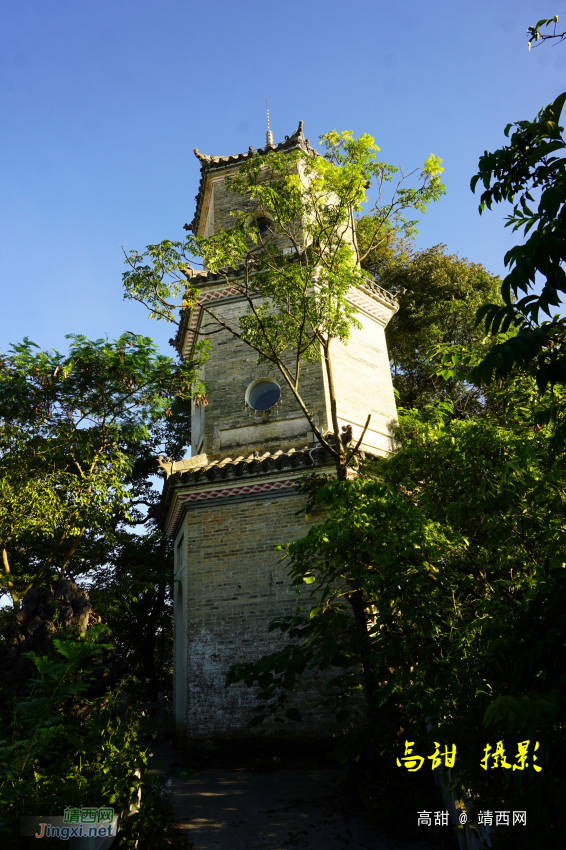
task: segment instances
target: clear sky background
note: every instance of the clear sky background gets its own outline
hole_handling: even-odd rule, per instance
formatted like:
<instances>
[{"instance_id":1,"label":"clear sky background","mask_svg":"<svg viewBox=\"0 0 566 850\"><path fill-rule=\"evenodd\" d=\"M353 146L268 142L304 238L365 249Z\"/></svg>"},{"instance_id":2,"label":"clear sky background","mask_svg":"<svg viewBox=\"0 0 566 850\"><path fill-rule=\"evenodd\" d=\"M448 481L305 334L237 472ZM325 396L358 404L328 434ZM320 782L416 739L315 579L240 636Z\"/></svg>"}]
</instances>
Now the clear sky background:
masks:
<instances>
[{"instance_id":1,"label":"clear sky background","mask_svg":"<svg viewBox=\"0 0 566 850\"><path fill-rule=\"evenodd\" d=\"M503 256L513 239L503 225L503 209L480 216L468 184L482 152L500 147L507 122L531 117L565 88L566 45L527 51L526 26L556 13L566 26L566 4L548 0L475 0L467 3L366 0L350 3L333 0L288 0L284 2L153 0L20 0L2 5L0 63L1 167L0 176L0 350L26 335L44 347L65 348L65 333L113 337L126 330L153 335L165 351L173 329L147 320L142 306L122 301L121 276L124 266L120 247L142 249L148 243L183 237L182 224L192 219L200 170L192 148L211 154L232 154L265 142L265 100L268 96L275 142L294 132L301 118L312 145L329 129L372 133L385 161L413 169L432 152L444 158L447 195L429 209L419 229L418 248L444 242L450 250L503 274Z\"/></svg>"}]
</instances>

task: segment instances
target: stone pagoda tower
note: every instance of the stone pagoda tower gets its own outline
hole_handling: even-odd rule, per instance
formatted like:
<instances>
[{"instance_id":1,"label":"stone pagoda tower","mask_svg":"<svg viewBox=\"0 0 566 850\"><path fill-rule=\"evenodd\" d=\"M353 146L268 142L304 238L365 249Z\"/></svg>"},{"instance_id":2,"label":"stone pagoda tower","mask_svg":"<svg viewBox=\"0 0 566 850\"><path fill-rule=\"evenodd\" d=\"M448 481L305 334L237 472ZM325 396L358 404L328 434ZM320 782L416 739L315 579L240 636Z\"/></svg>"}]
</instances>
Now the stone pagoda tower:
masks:
<instances>
[{"instance_id":1,"label":"stone pagoda tower","mask_svg":"<svg viewBox=\"0 0 566 850\"><path fill-rule=\"evenodd\" d=\"M274 546L304 537L313 519L304 516L305 497L296 490L297 481L307 470L336 471L332 460L316 440L301 409L277 372L257 364L257 353L218 325L198 307L185 311L174 343L181 356L189 356L197 332L210 332L211 349L203 376L208 386L207 405L192 408L192 457L175 463L159 460L166 477L159 515L161 527L175 539L175 658L174 693L177 740L189 746L212 739L278 735L326 737L335 730L333 718L314 707L322 698L323 676L305 676L297 697L304 723L266 724L247 729L255 694L242 686L224 687L226 672L232 663L250 661L281 647L281 635L266 631L270 620L296 609L297 598ZM360 436L368 413L373 415L361 447L367 454L384 455L393 450L388 426L396 415L384 330L398 306L394 298L375 284L367 284L350 293L362 329L353 331L347 347L334 341L333 368L340 426L351 426L354 440ZM189 227L195 234L209 236L231 226L230 210L246 209L247 200L225 190L225 181L252 152L226 156L206 156L194 150L202 166L194 219ZM233 326L246 309L245 298L219 274L203 271L190 280L201 291L201 301L213 301L215 314ZM300 391L323 433L330 425L329 400L321 362L303 366ZM307 155L316 155L303 135L302 121L294 134L275 146L268 130L266 150L303 151Z\"/></svg>"}]
</instances>

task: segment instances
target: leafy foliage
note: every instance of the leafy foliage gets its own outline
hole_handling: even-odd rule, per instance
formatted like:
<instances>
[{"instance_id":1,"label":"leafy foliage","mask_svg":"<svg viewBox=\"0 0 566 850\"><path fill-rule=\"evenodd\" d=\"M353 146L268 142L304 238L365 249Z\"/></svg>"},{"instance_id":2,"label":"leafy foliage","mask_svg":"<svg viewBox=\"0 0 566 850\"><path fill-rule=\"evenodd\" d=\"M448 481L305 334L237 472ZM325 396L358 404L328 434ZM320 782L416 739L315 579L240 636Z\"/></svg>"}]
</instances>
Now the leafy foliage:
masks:
<instances>
[{"instance_id":1,"label":"leafy foliage","mask_svg":"<svg viewBox=\"0 0 566 850\"><path fill-rule=\"evenodd\" d=\"M232 669L228 681L243 681L249 686L259 685L257 716L284 715L286 702L278 698L296 687L296 677L310 667L328 671L328 700L346 730L350 700L363 690L371 721L368 734L344 738L340 757L358 757L376 750L394 761L400 737L418 741L425 756L434 750L433 741L457 742L458 760L451 779L461 794L474 790L467 807L526 808L541 827L545 847L559 847L565 836L559 819L560 799L566 789L564 730L566 719L566 621L561 600L566 589L566 569L563 557L566 493L563 462L551 450L549 429L514 428L480 419L423 422L415 412L401 418L398 453L351 482L331 482L315 491L315 501L328 510L328 519L288 548L290 574L297 587L310 587L312 603L302 602L301 613L271 624L290 638L278 653ZM480 764L486 744L504 738L514 758L519 740L540 741L539 762L544 771L484 771Z\"/></svg>"},{"instance_id":2,"label":"leafy foliage","mask_svg":"<svg viewBox=\"0 0 566 850\"><path fill-rule=\"evenodd\" d=\"M514 126L509 145L492 153L485 152L479 162L479 171L471 181L473 191L480 179L485 187L481 195L480 212L496 203L513 202L513 211L507 218L507 225L529 235L524 244L515 245L505 256L505 263L511 269L500 286L504 304L485 303L478 312L478 322L484 320L486 331L494 335L515 329L516 333L496 344L474 371L473 379L487 384L492 377L506 377L517 365L530 368L542 393L549 386L566 383L566 361L563 349L566 330L565 320L558 315L551 316L551 309L560 306L560 293L566 292L566 276L563 266L566 255L566 145L559 122L566 97L564 92L550 105L543 108L534 122L522 121L506 126L506 136ZM544 279L540 294L533 293L538 274ZM549 320L541 321L540 312L549 315Z\"/></svg>"},{"instance_id":3,"label":"leafy foliage","mask_svg":"<svg viewBox=\"0 0 566 850\"><path fill-rule=\"evenodd\" d=\"M479 358L487 353L489 343L481 330L476 327L475 317L479 306L487 300L498 300L500 281L481 266L454 255L446 255L445 246L439 245L420 252L412 252L389 261L379 270L378 282L386 289L396 294L400 307L387 326L386 333L394 385L398 393L398 403L403 408L417 408L425 414L435 412L439 403L449 403L457 417L481 415L484 405L483 390L474 386L469 379L469 373L448 374L437 369L439 347L444 351L465 350L467 355Z\"/></svg>"},{"instance_id":4,"label":"leafy foliage","mask_svg":"<svg viewBox=\"0 0 566 850\"><path fill-rule=\"evenodd\" d=\"M123 824L121 828L117 844L119 848L133 848L133 850L159 850L169 847L186 850L187 842L185 838L176 828L174 824L174 813L170 798L171 792L166 786L166 779L159 776L152 776L147 778L144 784L141 805L139 810L131 814Z\"/></svg>"},{"instance_id":5,"label":"leafy foliage","mask_svg":"<svg viewBox=\"0 0 566 850\"><path fill-rule=\"evenodd\" d=\"M563 41L566 37L566 32L560 33L556 33L556 25L558 21L558 14L552 18L546 19L541 19L534 25L529 26L527 32L529 36L528 43L528 49L530 50L533 44L541 46L545 41L556 39ZM540 32L543 26L547 29L553 25L553 32Z\"/></svg>"},{"instance_id":6,"label":"leafy foliage","mask_svg":"<svg viewBox=\"0 0 566 850\"><path fill-rule=\"evenodd\" d=\"M566 93L540 112L535 121L516 123L508 147L482 156L472 187L483 181L480 211L504 201L515 205L507 223L527 238L505 256L509 271L495 299L494 279L429 251L419 257L418 275L427 280L427 268L443 268L446 276L431 275L391 329L393 357L405 358L400 373L405 383L413 368L412 388L400 382L400 392L420 409L400 410L397 453L391 459L368 462L354 481L312 479L304 484L312 502L329 512L326 520L287 548L290 575L299 593L298 613L270 624L287 638L279 652L231 669L226 683L242 682L259 690L255 723L275 716L284 722L301 720L286 707L302 673L310 668L327 671L328 703L347 731L353 701L364 692L370 719L365 729L346 734L337 752L342 759L379 754L393 765L400 741L411 739L425 758L439 742L457 744L457 764L443 776L474 818L478 809L528 809L530 831L498 836L500 846L562 848L566 838L561 812L566 786L564 732L566 725L566 621L563 606L566 578L563 550L566 485L563 450L564 319L550 314L566 290L563 265L566 240L564 140L559 123ZM401 297L414 257L393 238L371 256L372 270ZM484 771L481 760L488 744L504 740L512 767ZM444 294L464 278L468 296L434 312L435 285ZM476 299L478 325L484 320L488 341L470 320L469 304ZM516 755L520 743L531 744L528 765L521 765ZM531 40L540 40L545 18L530 28ZM544 282L540 294L534 292L541 276Z\"/></svg>"},{"instance_id":7,"label":"leafy foliage","mask_svg":"<svg viewBox=\"0 0 566 850\"><path fill-rule=\"evenodd\" d=\"M148 478L155 473L157 446L177 458L190 438L190 399L205 392L197 377L200 360L179 365L157 353L151 340L127 334L114 342L73 337L68 355L39 351L27 339L3 359L0 377L1 455L4 476L0 514L6 583L15 605L38 580L49 583L65 573L90 578L98 610L116 631L116 647L122 655L107 671L111 646L98 643L91 630L80 641L57 633L46 653L31 654L37 673L22 699L7 690L2 694L3 749L0 754L0 802L8 835L15 836L17 814L30 814L30 799L39 813L60 812L68 805L112 804L119 810L128 803L142 780L149 754L145 730L136 714L118 715L124 685L139 698L153 700L165 681L158 664L163 660L167 672L171 632L170 589L172 581L172 560L167 543L156 529L141 537L128 532L128 526L152 521L143 509L152 508L158 496ZM135 846L142 829L154 836L144 844L149 848L175 842L157 792L143 803L144 817L129 819L125 840ZM131 672L140 672L140 681L115 683L127 660ZM146 829L150 817L155 818L151 830Z\"/></svg>"},{"instance_id":8,"label":"leafy foliage","mask_svg":"<svg viewBox=\"0 0 566 850\"><path fill-rule=\"evenodd\" d=\"M57 574L62 578L84 537L92 543L99 537L110 541L120 520L135 519L135 505L147 500L148 448L173 406L179 407L186 398L204 392L197 378L199 362L178 364L158 353L151 339L126 334L114 342L72 336L68 354L40 351L27 339L2 358L0 365L0 539L3 556L3 582L16 606L24 593L40 579L49 581Z\"/></svg>"},{"instance_id":9,"label":"leafy foliage","mask_svg":"<svg viewBox=\"0 0 566 850\"><path fill-rule=\"evenodd\" d=\"M173 633L172 627L173 607L173 561L172 542L156 529L149 529L144 535L132 534L124 530L118 531L115 543L107 552L103 563L97 565L89 589L89 596L96 610L111 629L115 646L122 657L127 658L129 670L136 676L137 684L131 693L138 692L142 701L156 701L158 691L172 693L172 671Z\"/></svg>"},{"instance_id":10,"label":"leafy foliage","mask_svg":"<svg viewBox=\"0 0 566 850\"><path fill-rule=\"evenodd\" d=\"M148 751L137 715L119 718L120 693L108 692L99 697L90 697L90 690L105 668L105 657L112 646L101 642L95 626L83 639L65 638L55 639L53 652L44 656L31 655L37 672L22 700L5 691L1 702L0 801L4 846L16 846L20 815L62 814L65 807L110 805L117 811L129 806L147 766Z\"/></svg>"}]
</instances>

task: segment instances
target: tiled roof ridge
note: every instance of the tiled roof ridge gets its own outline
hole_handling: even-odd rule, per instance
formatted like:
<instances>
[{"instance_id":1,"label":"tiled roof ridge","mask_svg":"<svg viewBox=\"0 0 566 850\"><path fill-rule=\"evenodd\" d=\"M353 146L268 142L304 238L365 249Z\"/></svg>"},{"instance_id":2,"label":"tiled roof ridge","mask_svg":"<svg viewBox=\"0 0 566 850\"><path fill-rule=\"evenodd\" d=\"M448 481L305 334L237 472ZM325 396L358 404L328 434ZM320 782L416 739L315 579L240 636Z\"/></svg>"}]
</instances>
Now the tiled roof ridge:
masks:
<instances>
[{"instance_id":1,"label":"tiled roof ridge","mask_svg":"<svg viewBox=\"0 0 566 850\"><path fill-rule=\"evenodd\" d=\"M275 452L253 453L246 457L226 458L219 461L215 460L198 467L174 471L166 477L160 502L154 515L159 523L164 519L174 492L178 487L197 485L215 481L225 481L232 482L272 472L300 470L306 471L310 468L326 466L333 462L332 455L319 443L299 449L279 450ZM160 463L161 468L164 469L164 464Z\"/></svg>"},{"instance_id":2,"label":"tiled roof ridge","mask_svg":"<svg viewBox=\"0 0 566 850\"><path fill-rule=\"evenodd\" d=\"M288 149L303 143L306 149L311 150L309 140L305 139L303 132L304 122L300 121L297 129L290 137L285 135L285 140L276 144L267 144L256 150L251 145L246 152L232 155L219 156L202 154L196 147L192 150L201 163L207 163L211 168L220 167L231 163L245 160L255 153L265 154L271 151L276 151Z\"/></svg>"},{"instance_id":3,"label":"tiled roof ridge","mask_svg":"<svg viewBox=\"0 0 566 850\"><path fill-rule=\"evenodd\" d=\"M276 470L281 470L287 468L293 469L302 466L317 466L331 461L331 456L323 446L316 444L312 447L306 446L301 449L292 448L286 451L280 449L273 453L267 451L262 454L255 452L247 456L241 455L233 459L229 457L219 460L213 460L205 465L184 471L173 472L170 477L175 478L177 484L195 484L202 480L214 481L218 479L239 478L244 475L256 475Z\"/></svg>"},{"instance_id":4,"label":"tiled roof ridge","mask_svg":"<svg viewBox=\"0 0 566 850\"><path fill-rule=\"evenodd\" d=\"M264 155L272 151L277 152L299 148L311 155L317 155L317 151L310 146L309 140L304 138L303 128L305 123L301 120L296 131L290 136L285 136L285 140L275 145L266 145L256 150L250 145L247 152L224 156L216 156L203 154L196 147L192 150L201 163L201 177L197 194L195 198L196 202L196 210L192 221L184 226L185 230L195 232L195 230L203 202L204 188L206 176L210 171L246 160L256 153Z\"/></svg>"}]
</instances>

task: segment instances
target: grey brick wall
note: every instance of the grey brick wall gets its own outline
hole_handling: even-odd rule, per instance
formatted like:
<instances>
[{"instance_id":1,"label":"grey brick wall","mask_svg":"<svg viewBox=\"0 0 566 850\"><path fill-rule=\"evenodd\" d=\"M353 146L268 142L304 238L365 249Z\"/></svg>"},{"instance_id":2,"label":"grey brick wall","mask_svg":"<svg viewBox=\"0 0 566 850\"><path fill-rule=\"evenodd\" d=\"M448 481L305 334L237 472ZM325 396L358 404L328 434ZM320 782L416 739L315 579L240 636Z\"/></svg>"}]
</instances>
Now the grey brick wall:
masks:
<instances>
[{"instance_id":1,"label":"grey brick wall","mask_svg":"<svg viewBox=\"0 0 566 850\"><path fill-rule=\"evenodd\" d=\"M303 416L300 406L277 369L270 369L268 364L258 365L258 355L248 346L225 330L210 335L211 352L204 371L204 377L209 389L207 396L208 404L204 412L205 428L204 451L211 458L246 456L253 451L276 451L281 448L303 447L311 437L308 423L304 419L304 427L297 432L297 419ZM315 415L320 428L327 429L326 400L321 363L301 365L300 393L309 410ZM271 377L281 386L281 400L277 407L260 416L245 406L245 395L248 384L259 377ZM244 312L246 305L242 299L211 302L215 314L232 327L238 328L238 317ZM211 317L205 317L201 328L202 332L217 330L218 326ZM246 431L234 434L235 429L248 429L257 425L249 442L245 438Z\"/></svg>"},{"instance_id":2,"label":"grey brick wall","mask_svg":"<svg viewBox=\"0 0 566 850\"><path fill-rule=\"evenodd\" d=\"M204 370L204 378L208 386L208 405L204 410L204 444L199 450L214 458L246 456L255 451L275 451L280 448L302 447L314 438L306 420L298 427L303 414L298 403L278 370L266 364L258 365L258 356L252 349L225 330L218 331L218 325L210 316L204 316L201 328L203 335L210 333L211 352ZM346 346L335 339L331 344L331 355L340 424L349 423L354 426L354 437L359 436L367 416L371 414L370 426L362 448L370 452L381 454L390 451L389 425L397 417L383 324L374 317L359 312L362 328L353 330ZM323 362L302 364L298 389L309 411L314 414L317 425L323 431L331 428L330 401ZM246 387L258 377L270 377L278 382L282 390L281 401L277 407L260 416L245 406ZM238 320L247 307L244 299L232 298L211 302L211 308L218 317L235 329L239 328ZM196 426L203 411L193 418ZM195 428L195 439L201 444Z\"/></svg>"},{"instance_id":3,"label":"grey brick wall","mask_svg":"<svg viewBox=\"0 0 566 850\"><path fill-rule=\"evenodd\" d=\"M177 622L175 628L185 630L187 651L185 666L187 703L185 720L186 740L192 742L251 734L247 727L255 704L254 691L239 685L224 689L225 676L231 664L252 661L281 647L285 639L278 632L267 632L268 623L277 616L293 612L297 604L297 596L275 546L304 536L315 518L295 515L305 504L305 497L295 492L288 495L244 501L225 499L222 503L190 507L177 538L183 537L186 552L181 576L185 606L185 623ZM316 703L325 697L324 678L321 674L309 674L302 677L295 703L305 722L277 724L270 722L254 728L253 734L261 736L283 735L316 737L327 736L337 731L336 723L328 710L316 708Z\"/></svg>"}]
</instances>

